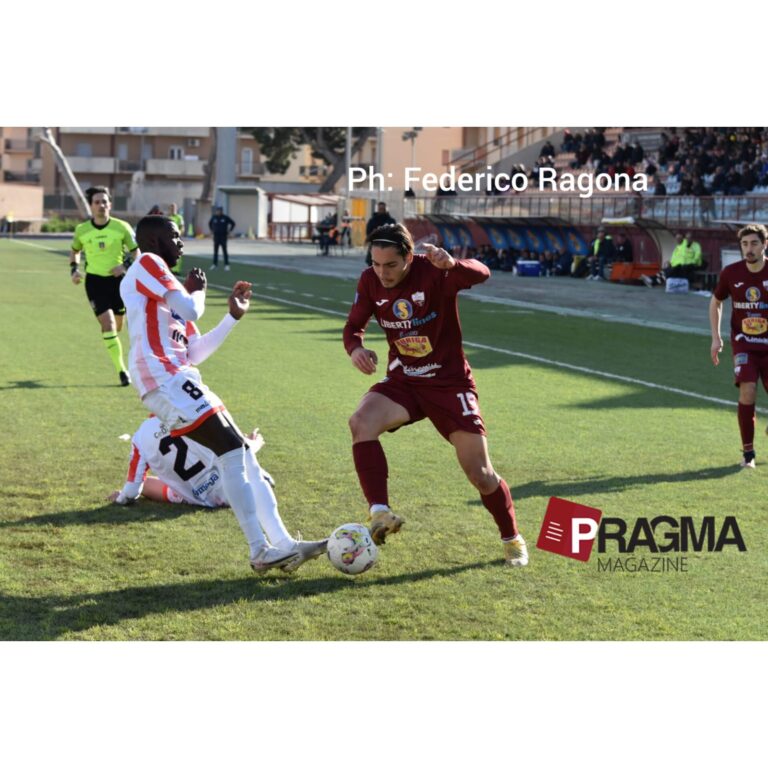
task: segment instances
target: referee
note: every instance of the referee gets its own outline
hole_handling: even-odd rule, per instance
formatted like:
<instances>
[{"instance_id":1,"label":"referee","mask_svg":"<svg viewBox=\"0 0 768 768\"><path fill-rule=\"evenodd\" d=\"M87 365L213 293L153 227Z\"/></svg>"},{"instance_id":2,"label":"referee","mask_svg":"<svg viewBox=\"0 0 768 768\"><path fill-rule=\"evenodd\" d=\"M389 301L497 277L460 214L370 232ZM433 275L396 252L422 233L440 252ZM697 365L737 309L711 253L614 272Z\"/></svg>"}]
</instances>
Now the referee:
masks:
<instances>
[{"instance_id":1,"label":"referee","mask_svg":"<svg viewBox=\"0 0 768 768\"><path fill-rule=\"evenodd\" d=\"M131 381L123 359L122 348L118 334L122 327L125 309L119 293L120 284L132 257L139 253L133 230L129 224L121 220L110 217L111 201L109 190L101 185L86 190L86 198L91 208L92 218L76 227L71 246L70 268L72 281L77 285L81 282L80 259L81 252L85 257L85 286L87 297L101 327L103 341L123 387L130 385Z\"/></svg>"}]
</instances>

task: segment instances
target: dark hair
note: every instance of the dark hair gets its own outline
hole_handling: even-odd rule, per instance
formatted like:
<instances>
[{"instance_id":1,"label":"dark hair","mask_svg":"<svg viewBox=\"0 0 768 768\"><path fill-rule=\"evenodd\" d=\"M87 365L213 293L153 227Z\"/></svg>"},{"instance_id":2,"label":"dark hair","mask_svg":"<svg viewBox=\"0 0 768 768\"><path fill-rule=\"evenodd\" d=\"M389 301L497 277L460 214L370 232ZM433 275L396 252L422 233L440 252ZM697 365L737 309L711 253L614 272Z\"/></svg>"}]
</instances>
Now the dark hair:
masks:
<instances>
[{"instance_id":1,"label":"dark hair","mask_svg":"<svg viewBox=\"0 0 768 768\"><path fill-rule=\"evenodd\" d=\"M388 224L375 228L367 238L366 242L371 245L380 245L383 247L395 247L398 251L399 255L405 257L412 253L414 249L414 245L412 237L408 230L401 224Z\"/></svg>"},{"instance_id":2,"label":"dark hair","mask_svg":"<svg viewBox=\"0 0 768 768\"><path fill-rule=\"evenodd\" d=\"M737 235L739 242L744 237L751 234L757 235L761 242L765 244L768 237L768 230L761 224L751 224L742 228L738 231Z\"/></svg>"},{"instance_id":3,"label":"dark hair","mask_svg":"<svg viewBox=\"0 0 768 768\"><path fill-rule=\"evenodd\" d=\"M109 190L106 186L94 186L89 188L85 191L85 195L89 205L92 204L93 198L96 194L102 193L107 195L110 200L112 199Z\"/></svg>"},{"instance_id":4,"label":"dark hair","mask_svg":"<svg viewBox=\"0 0 768 768\"><path fill-rule=\"evenodd\" d=\"M146 215L138 223L135 231L136 241L142 251L150 250L151 245L154 241L154 237L162 232L171 222L167 217L160 215Z\"/></svg>"}]
</instances>

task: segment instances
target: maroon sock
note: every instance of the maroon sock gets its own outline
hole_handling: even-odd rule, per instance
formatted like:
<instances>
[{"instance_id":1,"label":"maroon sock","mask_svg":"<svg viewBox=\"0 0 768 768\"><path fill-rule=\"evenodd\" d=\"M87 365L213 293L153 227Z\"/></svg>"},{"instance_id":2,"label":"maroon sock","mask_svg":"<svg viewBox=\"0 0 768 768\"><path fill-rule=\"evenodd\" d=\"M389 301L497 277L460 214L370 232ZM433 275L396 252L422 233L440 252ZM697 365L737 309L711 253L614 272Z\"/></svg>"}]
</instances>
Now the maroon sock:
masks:
<instances>
[{"instance_id":1,"label":"maroon sock","mask_svg":"<svg viewBox=\"0 0 768 768\"><path fill-rule=\"evenodd\" d=\"M483 504L493 517L499 530L502 539L510 539L518 534L515 515L514 505L509 488L504 479L500 478L500 482L498 488L490 494L480 496Z\"/></svg>"},{"instance_id":2,"label":"maroon sock","mask_svg":"<svg viewBox=\"0 0 768 768\"><path fill-rule=\"evenodd\" d=\"M356 443L352 445L354 463L361 487L369 505L378 504L388 505L388 491L387 487L388 469L386 457L380 442L375 440Z\"/></svg>"},{"instance_id":3,"label":"maroon sock","mask_svg":"<svg viewBox=\"0 0 768 768\"><path fill-rule=\"evenodd\" d=\"M744 452L753 450L753 446L755 427L755 404L748 405L738 402L738 420Z\"/></svg>"}]
</instances>

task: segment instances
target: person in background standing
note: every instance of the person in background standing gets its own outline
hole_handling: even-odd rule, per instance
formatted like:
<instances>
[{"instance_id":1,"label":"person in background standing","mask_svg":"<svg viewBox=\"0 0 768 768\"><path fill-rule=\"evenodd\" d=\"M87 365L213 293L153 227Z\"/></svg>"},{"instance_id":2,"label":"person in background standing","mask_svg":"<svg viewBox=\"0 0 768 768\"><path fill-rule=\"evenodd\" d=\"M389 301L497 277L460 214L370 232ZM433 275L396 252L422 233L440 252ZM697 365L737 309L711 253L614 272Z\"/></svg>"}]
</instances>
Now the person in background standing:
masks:
<instances>
[{"instance_id":1,"label":"person in background standing","mask_svg":"<svg viewBox=\"0 0 768 768\"><path fill-rule=\"evenodd\" d=\"M222 207L218 205L215 209L214 214L209 221L209 228L213 235L213 243L214 247L213 260L211 269L216 269L218 265L218 258L219 248L222 249L224 260L224 270L229 272L229 260L227 246L227 241L229 235L235 227L235 221L225 214Z\"/></svg>"}]
</instances>

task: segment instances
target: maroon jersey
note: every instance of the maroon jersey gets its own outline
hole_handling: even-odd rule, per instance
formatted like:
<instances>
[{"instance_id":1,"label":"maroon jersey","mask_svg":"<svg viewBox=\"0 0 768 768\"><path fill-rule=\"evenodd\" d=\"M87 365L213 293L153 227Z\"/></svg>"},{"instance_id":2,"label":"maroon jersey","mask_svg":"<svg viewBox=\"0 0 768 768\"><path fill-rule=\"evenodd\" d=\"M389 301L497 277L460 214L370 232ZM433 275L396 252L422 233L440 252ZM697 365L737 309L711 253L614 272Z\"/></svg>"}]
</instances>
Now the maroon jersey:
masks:
<instances>
[{"instance_id":1,"label":"maroon jersey","mask_svg":"<svg viewBox=\"0 0 768 768\"><path fill-rule=\"evenodd\" d=\"M768 351L768 268L765 264L759 272L749 272L746 261L742 260L723 268L713 295L721 302L730 297L732 301L731 330L732 352L737 353L756 351Z\"/></svg>"},{"instance_id":2,"label":"maroon jersey","mask_svg":"<svg viewBox=\"0 0 768 768\"><path fill-rule=\"evenodd\" d=\"M490 274L488 268L474 259L458 260L452 269L444 270L434 267L425 256L415 255L410 269L403 281L393 288L384 288L371 267L364 271L359 280L355 299L344 328L344 344L348 353L362 345L365 329L372 314L385 332L389 345L388 376L396 379L440 385L455 385L472 380L471 369L464 355L457 303L457 292L487 280Z\"/></svg>"}]
</instances>

